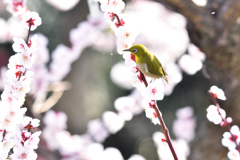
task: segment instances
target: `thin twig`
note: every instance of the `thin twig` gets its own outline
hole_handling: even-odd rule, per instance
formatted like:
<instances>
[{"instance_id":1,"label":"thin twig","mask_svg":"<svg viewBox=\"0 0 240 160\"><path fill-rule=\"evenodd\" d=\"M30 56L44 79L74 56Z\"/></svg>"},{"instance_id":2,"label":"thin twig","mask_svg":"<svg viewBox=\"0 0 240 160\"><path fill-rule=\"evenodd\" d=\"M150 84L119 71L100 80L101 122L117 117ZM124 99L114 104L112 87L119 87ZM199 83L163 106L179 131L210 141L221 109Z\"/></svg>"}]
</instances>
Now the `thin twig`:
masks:
<instances>
[{"instance_id":1,"label":"thin twig","mask_svg":"<svg viewBox=\"0 0 240 160\"><path fill-rule=\"evenodd\" d=\"M153 106L154 109L161 124L162 129L164 133L166 140L174 158L174 160L178 160L178 158L174 148L172 144L171 138L170 137L168 129L166 126L164 121L159 110L155 100L154 99L155 104ZM146 87L148 86L148 84L143 73L140 70L140 74L143 75L142 78L143 81Z\"/></svg>"},{"instance_id":2,"label":"thin twig","mask_svg":"<svg viewBox=\"0 0 240 160\"><path fill-rule=\"evenodd\" d=\"M29 40L30 34L32 23L32 17L30 20L30 24L28 32L27 41L26 39L26 43L28 46L28 42Z\"/></svg>"},{"instance_id":3,"label":"thin twig","mask_svg":"<svg viewBox=\"0 0 240 160\"><path fill-rule=\"evenodd\" d=\"M230 125L227 121L226 118L223 117L220 111L220 105L218 104L216 99L214 95L210 90L209 93L213 103L217 108L218 113L221 117L223 122L224 122L226 126L225 126L230 134L231 134L232 139L236 145L238 151L240 152L240 146L237 142L236 138L234 137L233 133L231 133L230 129Z\"/></svg>"}]
</instances>

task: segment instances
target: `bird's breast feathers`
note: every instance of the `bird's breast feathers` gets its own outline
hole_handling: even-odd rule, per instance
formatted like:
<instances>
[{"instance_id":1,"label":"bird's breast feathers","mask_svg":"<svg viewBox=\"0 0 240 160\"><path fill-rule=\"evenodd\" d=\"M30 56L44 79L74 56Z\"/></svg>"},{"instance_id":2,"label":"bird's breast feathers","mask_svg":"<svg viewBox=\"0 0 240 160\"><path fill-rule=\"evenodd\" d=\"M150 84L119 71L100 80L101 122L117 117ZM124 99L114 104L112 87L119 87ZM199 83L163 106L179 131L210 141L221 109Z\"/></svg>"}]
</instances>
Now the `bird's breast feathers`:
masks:
<instances>
[{"instance_id":1,"label":"bird's breast feathers","mask_svg":"<svg viewBox=\"0 0 240 160\"><path fill-rule=\"evenodd\" d=\"M152 78L157 79L161 77L161 76L154 74L153 74L150 72L149 71L148 67L146 63L137 63L137 66L142 73L147 76Z\"/></svg>"}]
</instances>

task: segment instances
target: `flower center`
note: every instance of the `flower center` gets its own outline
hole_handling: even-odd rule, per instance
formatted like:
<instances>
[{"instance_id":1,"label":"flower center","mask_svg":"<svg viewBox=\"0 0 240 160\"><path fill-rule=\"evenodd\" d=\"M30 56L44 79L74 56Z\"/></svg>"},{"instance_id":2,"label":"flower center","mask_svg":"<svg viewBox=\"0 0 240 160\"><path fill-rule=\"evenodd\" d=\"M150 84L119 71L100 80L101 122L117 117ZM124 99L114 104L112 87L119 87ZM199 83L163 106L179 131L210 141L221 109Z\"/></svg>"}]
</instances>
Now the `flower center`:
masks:
<instances>
[{"instance_id":1,"label":"flower center","mask_svg":"<svg viewBox=\"0 0 240 160\"><path fill-rule=\"evenodd\" d=\"M152 93L155 94L157 93L157 91L154 87L154 89L152 89Z\"/></svg>"}]
</instances>

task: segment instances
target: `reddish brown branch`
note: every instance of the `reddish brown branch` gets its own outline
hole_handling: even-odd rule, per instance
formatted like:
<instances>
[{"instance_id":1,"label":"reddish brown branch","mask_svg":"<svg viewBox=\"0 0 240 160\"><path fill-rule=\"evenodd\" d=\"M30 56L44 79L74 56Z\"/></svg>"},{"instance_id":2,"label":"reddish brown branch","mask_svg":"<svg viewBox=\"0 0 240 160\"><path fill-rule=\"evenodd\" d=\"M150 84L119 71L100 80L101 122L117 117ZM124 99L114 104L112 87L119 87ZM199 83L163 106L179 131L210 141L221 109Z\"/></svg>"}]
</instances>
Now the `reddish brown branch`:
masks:
<instances>
[{"instance_id":1,"label":"reddish brown branch","mask_svg":"<svg viewBox=\"0 0 240 160\"><path fill-rule=\"evenodd\" d=\"M174 148L172 144L168 129L167 128L163 119L157 105L153 105L153 107L157 115L162 127L166 140L166 142L167 142L170 149L174 158L174 160L178 160L178 158Z\"/></svg>"},{"instance_id":2,"label":"reddish brown branch","mask_svg":"<svg viewBox=\"0 0 240 160\"><path fill-rule=\"evenodd\" d=\"M114 15L117 19L118 23L119 26L123 26L123 25L118 15L114 13Z\"/></svg>"},{"instance_id":3,"label":"reddish brown branch","mask_svg":"<svg viewBox=\"0 0 240 160\"><path fill-rule=\"evenodd\" d=\"M148 86L148 84L145 78L145 76L139 69L140 75L140 76L142 79L142 80L146 87Z\"/></svg>"},{"instance_id":4,"label":"reddish brown branch","mask_svg":"<svg viewBox=\"0 0 240 160\"><path fill-rule=\"evenodd\" d=\"M26 42L27 46L28 45L30 34L32 23L32 18L31 18L29 23L30 23L29 27L28 34Z\"/></svg>"},{"instance_id":5,"label":"reddish brown branch","mask_svg":"<svg viewBox=\"0 0 240 160\"><path fill-rule=\"evenodd\" d=\"M172 144L171 138L170 137L169 132L161 115L161 112L159 110L155 100L152 100L155 102L155 106L154 104L153 107L161 124L162 129L164 133L166 140L174 158L174 160L178 160L178 158L174 148ZM140 70L140 73L142 77L142 79L146 87L148 86L148 84L143 73Z\"/></svg>"},{"instance_id":6,"label":"reddish brown branch","mask_svg":"<svg viewBox=\"0 0 240 160\"><path fill-rule=\"evenodd\" d=\"M219 104L218 104L216 99L214 95L210 90L209 92L210 96L214 105L217 107L218 113L220 115L222 119L222 120L226 126L224 127L226 127L228 131L231 135L232 140L233 140L237 147L237 149L240 153L240 146L237 142L236 138L235 137L231 132L230 127L230 125L226 119L226 118L223 117L220 111L220 109L221 109Z\"/></svg>"}]
</instances>

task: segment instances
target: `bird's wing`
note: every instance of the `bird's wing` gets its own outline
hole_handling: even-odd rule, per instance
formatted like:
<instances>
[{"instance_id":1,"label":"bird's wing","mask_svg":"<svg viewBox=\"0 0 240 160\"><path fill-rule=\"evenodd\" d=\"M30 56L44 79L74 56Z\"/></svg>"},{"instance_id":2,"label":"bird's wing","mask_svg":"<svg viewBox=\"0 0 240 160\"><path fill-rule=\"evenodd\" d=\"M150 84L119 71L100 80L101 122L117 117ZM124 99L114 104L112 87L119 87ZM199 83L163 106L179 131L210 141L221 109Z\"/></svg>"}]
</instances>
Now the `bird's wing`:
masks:
<instances>
[{"instance_id":1,"label":"bird's wing","mask_svg":"<svg viewBox=\"0 0 240 160\"><path fill-rule=\"evenodd\" d=\"M162 65L156 57L154 55L153 59L154 57L154 61L152 62L156 63L158 63L154 65L151 61L148 62L151 62L146 65L147 67L148 65L147 69L148 71L149 72L153 74L159 75L160 77L164 76L164 78L167 74L163 67L162 66ZM159 67L156 66L161 66Z\"/></svg>"}]
</instances>

